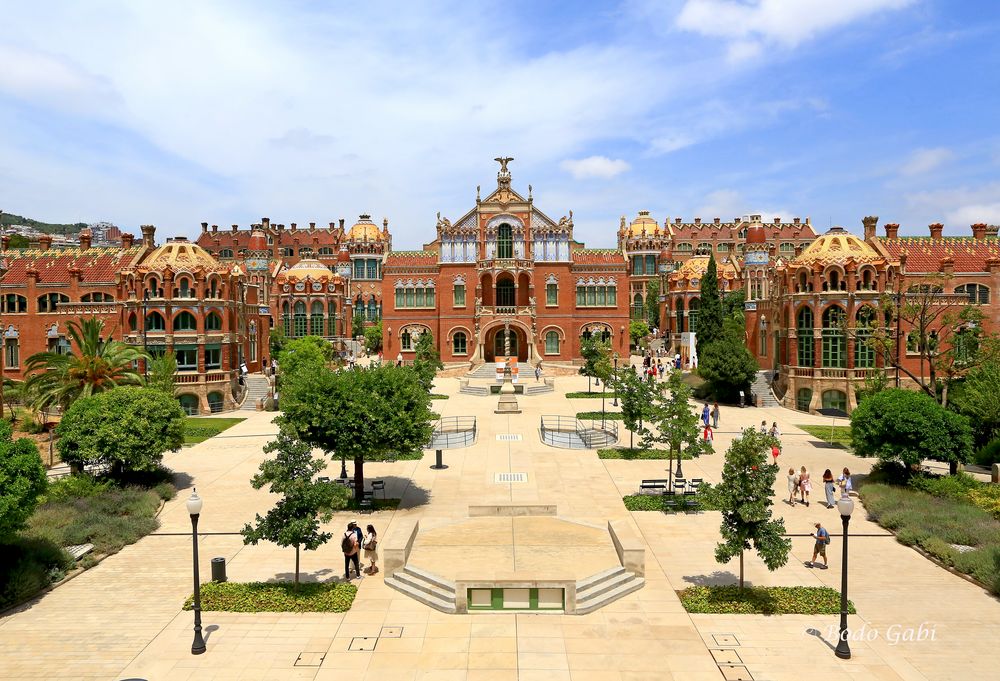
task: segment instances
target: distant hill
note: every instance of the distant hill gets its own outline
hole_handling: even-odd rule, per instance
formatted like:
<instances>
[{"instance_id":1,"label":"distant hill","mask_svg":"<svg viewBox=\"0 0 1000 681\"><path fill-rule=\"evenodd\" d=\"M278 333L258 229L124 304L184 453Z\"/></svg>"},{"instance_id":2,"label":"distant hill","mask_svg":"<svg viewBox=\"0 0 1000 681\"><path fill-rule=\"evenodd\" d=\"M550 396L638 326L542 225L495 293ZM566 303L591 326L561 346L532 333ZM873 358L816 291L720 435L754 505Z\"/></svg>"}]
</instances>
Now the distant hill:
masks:
<instances>
[{"instance_id":1,"label":"distant hill","mask_svg":"<svg viewBox=\"0 0 1000 681\"><path fill-rule=\"evenodd\" d=\"M39 221L19 215L4 212L0 217L0 225L6 226L11 225L24 225L45 233L63 235L79 232L83 228L87 227L87 223L48 223Z\"/></svg>"}]
</instances>

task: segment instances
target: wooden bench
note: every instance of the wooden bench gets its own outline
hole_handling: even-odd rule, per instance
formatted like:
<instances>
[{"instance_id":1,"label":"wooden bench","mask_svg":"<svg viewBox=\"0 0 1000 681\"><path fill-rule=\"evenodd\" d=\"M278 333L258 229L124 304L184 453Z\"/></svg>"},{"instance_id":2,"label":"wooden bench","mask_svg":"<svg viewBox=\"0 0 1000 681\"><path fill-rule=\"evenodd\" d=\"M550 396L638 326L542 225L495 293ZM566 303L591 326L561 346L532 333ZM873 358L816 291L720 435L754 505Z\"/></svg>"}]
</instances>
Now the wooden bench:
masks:
<instances>
[{"instance_id":1,"label":"wooden bench","mask_svg":"<svg viewBox=\"0 0 1000 681\"><path fill-rule=\"evenodd\" d=\"M640 482L640 495L648 492L661 493L665 492L668 487L669 480L665 479L647 479Z\"/></svg>"}]
</instances>

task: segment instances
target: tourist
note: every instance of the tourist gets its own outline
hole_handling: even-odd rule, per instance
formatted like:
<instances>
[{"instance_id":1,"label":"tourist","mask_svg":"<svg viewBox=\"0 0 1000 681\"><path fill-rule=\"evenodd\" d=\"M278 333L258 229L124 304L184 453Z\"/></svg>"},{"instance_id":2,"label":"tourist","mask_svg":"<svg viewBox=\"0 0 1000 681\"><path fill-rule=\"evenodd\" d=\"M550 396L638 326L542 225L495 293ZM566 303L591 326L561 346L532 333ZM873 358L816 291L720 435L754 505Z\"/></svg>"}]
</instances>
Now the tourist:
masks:
<instances>
[{"instance_id":1,"label":"tourist","mask_svg":"<svg viewBox=\"0 0 1000 681\"><path fill-rule=\"evenodd\" d=\"M767 435L769 431L766 422L766 420L762 420L759 430L760 434L765 435Z\"/></svg>"},{"instance_id":2,"label":"tourist","mask_svg":"<svg viewBox=\"0 0 1000 681\"><path fill-rule=\"evenodd\" d=\"M366 571L369 575L377 573L379 568L376 566L377 556L377 533L373 525L368 524L366 528L367 533L364 541L362 545L364 550L364 559L371 562Z\"/></svg>"},{"instance_id":3,"label":"tourist","mask_svg":"<svg viewBox=\"0 0 1000 681\"><path fill-rule=\"evenodd\" d=\"M264 374L266 377L268 374L270 369L270 365L267 358L264 357L261 364L261 367Z\"/></svg>"},{"instance_id":4,"label":"tourist","mask_svg":"<svg viewBox=\"0 0 1000 681\"><path fill-rule=\"evenodd\" d=\"M711 442L714 438L712 427L706 422L704 428L703 437L706 442Z\"/></svg>"},{"instance_id":5,"label":"tourist","mask_svg":"<svg viewBox=\"0 0 1000 681\"><path fill-rule=\"evenodd\" d=\"M835 506L835 496L836 487L832 473L830 469L826 469L823 474L823 480L826 498L826 505L828 509Z\"/></svg>"},{"instance_id":6,"label":"tourist","mask_svg":"<svg viewBox=\"0 0 1000 681\"><path fill-rule=\"evenodd\" d=\"M794 506L795 502L795 495L798 491L799 485L799 479L795 472L794 468L790 467L788 470L787 481L789 495L788 502L790 506Z\"/></svg>"},{"instance_id":7,"label":"tourist","mask_svg":"<svg viewBox=\"0 0 1000 681\"><path fill-rule=\"evenodd\" d=\"M276 375L278 367L278 363L274 357L272 357L271 361L272 375Z\"/></svg>"},{"instance_id":8,"label":"tourist","mask_svg":"<svg viewBox=\"0 0 1000 681\"><path fill-rule=\"evenodd\" d=\"M816 522L815 525L816 530L811 536L815 538L815 542L814 549L811 561L807 565L809 568L817 565L816 561L817 555L822 556L823 560L822 568L826 569L828 565L826 553L826 546L831 542L829 532L823 527L820 522Z\"/></svg>"},{"instance_id":9,"label":"tourist","mask_svg":"<svg viewBox=\"0 0 1000 681\"><path fill-rule=\"evenodd\" d=\"M846 467L843 470L842 474L837 481L841 490L842 496L847 496L853 489L850 470Z\"/></svg>"},{"instance_id":10,"label":"tourist","mask_svg":"<svg viewBox=\"0 0 1000 681\"><path fill-rule=\"evenodd\" d=\"M396 366L398 367L402 367L403 363L403 357L400 351L397 355L396 362Z\"/></svg>"},{"instance_id":11,"label":"tourist","mask_svg":"<svg viewBox=\"0 0 1000 681\"><path fill-rule=\"evenodd\" d=\"M780 430L776 421L774 421L772 425L769 433L771 437L776 438L780 438L781 434Z\"/></svg>"},{"instance_id":12,"label":"tourist","mask_svg":"<svg viewBox=\"0 0 1000 681\"><path fill-rule=\"evenodd\" d=\"M718 429L718 423L720 415L720 411L718 402L717 401L713 403L713 407L711 413L713 429Z\"/></svg>"},{"instance_id":13,"label":"tourist","mask_svg":"<svg viewBox=\"0 0 1000 681\"><path fill-rule=\"evenodd\" d=\"M804 503L808 508L809 504L809 495L811 491L811 486L810 475L803 465L800 470L799 480L800 498L801 503Z\"/></svg>"},{"instance_id":14,"label":"tourist","mask_svg":"<svg viewBox=\"0 0 1000 681\"><path fill-rule=\"evenodd\" d=\"M536 380L536 383L540 381L541 372L542 374L540 363L535 366L534 372Z\"/></svg>"},{"instance_id":15,"label":"tourist","mask_svg":"<svg viewBox=\"0 0 1000 681\"><path fill-rule=\"evenodd\" d=\"M777 460L780 454L780 448L777 444L773 444L771 450L773 459L773 463L776 467L778 464Z\"/></svg>"},{"instance_id":16,"label":"tourist","mask_svg":"<svg viewBox=\"0 0 1000 681\"><path fill-rule=\"evenodd\" d=\"M678 351L675 355L675 369L681 369L681 356L679 352Z\"/></svg>"},{"instance_id":17,"label":"tourist","mask_svg":"<svg viewBox=\"0 0 1000 681\"><path fill-rule=\"evenodd\" d=\"M359 543L356 531L354 531L353 522L349 525L342 538L341 546L345 559L345 581L350 581L350 568L353 563L356 576L360 578L360 563L358 555L359 549Z\"/></svg>"}]
</instances>

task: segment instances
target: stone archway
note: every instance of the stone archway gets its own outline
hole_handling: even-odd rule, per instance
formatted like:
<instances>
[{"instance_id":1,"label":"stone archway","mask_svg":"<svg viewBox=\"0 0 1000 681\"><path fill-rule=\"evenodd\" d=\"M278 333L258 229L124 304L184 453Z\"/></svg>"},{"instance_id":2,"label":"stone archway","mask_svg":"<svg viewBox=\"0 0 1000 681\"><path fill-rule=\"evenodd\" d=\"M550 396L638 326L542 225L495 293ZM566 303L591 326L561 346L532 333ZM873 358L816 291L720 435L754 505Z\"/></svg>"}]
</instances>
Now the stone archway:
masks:
<instances>
[{"instance_id":1,"label":"stone archway","mask_svg":"<svg viewBox=\"0 0 1000 681\"><path fill-rule=\"evenodd\" d=\"M505 350L508 346L505 335L509 330L510 336L509 345L512 358L516 356L520 362L528 362L533 356L532 350L534 339L530 330L520 323L511 321L509 324L497 323L484 329L480 341L484 361L493 362L499 357L503 357Z\"/></svg>"}]
</instances>

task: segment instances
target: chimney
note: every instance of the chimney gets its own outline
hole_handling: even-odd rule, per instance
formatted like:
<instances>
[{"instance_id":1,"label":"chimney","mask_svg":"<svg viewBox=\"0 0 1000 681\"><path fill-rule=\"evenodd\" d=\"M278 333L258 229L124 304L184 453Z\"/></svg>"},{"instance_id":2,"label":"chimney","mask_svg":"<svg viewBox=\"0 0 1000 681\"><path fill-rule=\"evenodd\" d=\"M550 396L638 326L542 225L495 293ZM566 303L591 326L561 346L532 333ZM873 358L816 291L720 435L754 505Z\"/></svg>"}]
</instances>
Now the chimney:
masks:
<instances>
[{"instance_id":1,"label":"chimney","mask_svg":"<svg viewBox=\"0 0 1000 681\"><path fill-rule=\"evenodd\" d=\"M217 224L213 224L211 227L211 231L214 233L217 233L218 231L218 226Z\"/></svg>"},{"instance_id":2,"label":"chimney","mask_svg":"<svg viewBox=\"0 0 1000 681\"><path fill-rule=\"evenodd\" d=\"M878 220L878 216L865 216L862 221L864 226L864 240L869 241L876 236L876 228Z\"/></svg>"},{"instance_id":3,"label":"chimney","mask_svg":"<svg viewBox=\"0 0 1000 681\"><path fill-rule=\"evenodd\" d=\"M773 224L776 225L780 225L781 223L781 218L779 217L774 217L773 220Z\"/></svg>"},{"instance_id":4,"label":"chimney","mask_svg":"<svg viewBox=\"0 0 1000 681\"><path fill-rule=\"evenodd\" d=\"M694 224L696 225L700 225L701 223L701 218L699 217L695 217L694 220Z\"/></svg>"},{"instance_id":5,"label":"chimney","mask_svg":"<svg viewBox=\"0 0 1000 681\"><path fill-rule=\"evenodd\" d=\"M985 236L989 238L996 238L998 235L998 231L1000 231L1000 226L996 225L988 225L985 230Z\"/></svg>"},{"instance_id":6,"label":"chimney","mask_svg":"<svg viewBox=\"0 0 1000 681\"><path fill-rule=\"evenodd\" d=\"M208 231L208 223L206 222L202 222L201 225L202 232L204 233Z\"/></svg>"},{"instance_id":7,"label":"chimney","mask_svg":"<svg viewBox=\"0 0 1000 681\"><path fill-rule=\"evenodd\" d=\"M40 250L46 251L50 249L52 244L52 238L49 234L44 234L38 238L38 242Z\"/></svg>"},{"instance_id":8,"label":"chimney","mask_svg":"<svg viewBox=\"0 0 1000 681\"><path fill-rule=\"evenodd\" d=\"M0 250L6 251L9 248L10 236L5 234L0 239Z\"/></svg>"},{"instance_id":9,"label":"chimney","mask_svg":"<svg viewBox=\"0 0 1000 681\"><path fill-rule=\"evenodd\" d=\"M142 239L142 246L149 248L154 248L155 226L151 225L141 225Z\"/></svg>"},{"instance_id":10,"label":"chimney","mask_svg":"<svg viewBox=\"0 0 1000 681\"><path fill-rule=\"evenodd\" d=\"M976 223L971 226L974 239L984 239L986 235L987 231L987 225L984 223Z\"/></svg>"},{"instance_id":11,"label":"chimney","mask_svg":"<svg viewBox=\"0 0 1000 681\"><path fill-rule=\"evenodd\" d=\"M316 228L316 224L315 222L311 222L310 221L309 226L310 231L314 231Z\"/></svg>"},{"instance_id":12,"label":"chimney","mask_svg":"<svg viewBox=\"0 0 1000 681\"><path fill-rule=\"evenodd\" d=\"M345 224L345 220L344 218L340 218L339 221L339 228L342 230L344 228ZM332 222L331 225L332 227Z\"/></svg>"},{"instance_id":13,"label":"chimney","mask_svg":"<svg viewBox=\"0 0 1000 681\"><path fill-rule=\"evenodd\" d=\"M793 224L795 225L799 225L801 224L801 220L799 217L795 217L794 219L793 217Z\"/></svg>"},{"instance_id":14,"label":"chimney","mask_svg":"<svg viewBox=\"0 0 1000 681\"><path fill-rule=\"evenodd\" d=\"M297 229L297 223L293 222L289 224L291 225L290 226L292 231L296 231Z\"/></svg>"},{"instance_id":15,"label":"chimney","mask_svg":"<svg viewBox=\"0 0 1000 681\"><path fill-rule=\"evenodd\" d=\"M682 224L682 219L681 217L677 217L676 219L675 217L675 224L679 225Z\"/></svg>"},{"instance_id":16,"label":"chimney","mask_svg":"<svg viewBox=\"0 0 1000 681\"><path fill-rule=\"evenodd\" d=\"M92 234L89 229L85 229L80 232L79 237L80 250L86 250L90 248L92 243Z\"/></svg>"},{"instance_id":17,"label":"chimney","mask_svg":"<svg viewBox=\"0 0 1000 681\"><path fill-rule=\"evenodd\" d=\"M801 243L796 243L795 246L794 253L795 257L797 257L802 253L803 247Z\"/></svg>"},{"instance_id":18,"label":"chimney","mask_svg":"<svg viewBox=\"0 0 1000 681\"><path fill-rule=\"evenodd\" d=\"M264 228L266 229L270 227L270 221L269 217L262 217L261 221Z\"/></svg>"},{"instance_id":19,"label":"chimney","mask_svg":"<svg viewBox=\"0 0 1000 681\"><path fill-rule=\"evenodd\" d=\"M280 223L279 222L276 226L277 230L279 231L283 231L284 229L284 225Z\"/></svg>"},{"instance_id":20,"label":"chimney","mask_svg":"<svg viewBox=\"0 0 1000 681\"><path fill-rule=\"evenodd\" d=\"M236 233L238 230L238 224L232 224L231 227L232 232Z\"/></svg>"},{"instance_id":21,"label":"chimney","mask_svg":"<svg viewBox=\"0 0 1000 681\"><path fill-rule=\"evenodd\" d=\"M930 235L932 239L939 239L942 237L943 227L943 223L933 223L929 225L929 229Z\"/></svg>"},{"instance_id":22,"label":"chimney","mask_svg":"<svg viewBox=\"0 0 1000 681\"><path fill-rule=\"evenodd\" d=\"M714 219L714 223L715 225L719 225L721 223L721 219L719 217L715 217Z\"/></svg>"},{"instance_id":23,"label":"chimney","mask_svg":"<svg viewBox=\"0 0 1000 681\"><path fill-rule=\"evenodd\" d=\"M122 247L125 249L131 248L134 243L134 236L130 233L122 233L121 236Z\"/></svg>"},{"instance_id":24,"label":"chimney","mask_svg":"<svg viewBox=\"0 0 1000 681\"><path fill-rule=\"evenodd\" d=\"M886 239L896 239L898 235L899 225L898 223L888 223L885 225Z\"/></svg>"},{"instance_id":25,"label":"chimney","mask_svg":"<svg viewBox=\"0 0 1000 681\"><path fill-rule=\"evenodd\" d=\"M954 258L949 255L942 258L940 265L940 270L944 275L949 277L953 275L954 271Z\"/></svg>"}]
</instances>

